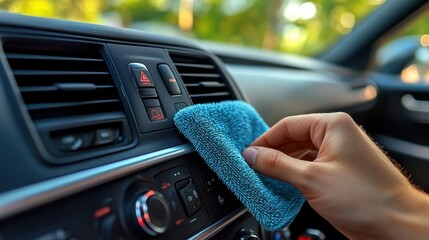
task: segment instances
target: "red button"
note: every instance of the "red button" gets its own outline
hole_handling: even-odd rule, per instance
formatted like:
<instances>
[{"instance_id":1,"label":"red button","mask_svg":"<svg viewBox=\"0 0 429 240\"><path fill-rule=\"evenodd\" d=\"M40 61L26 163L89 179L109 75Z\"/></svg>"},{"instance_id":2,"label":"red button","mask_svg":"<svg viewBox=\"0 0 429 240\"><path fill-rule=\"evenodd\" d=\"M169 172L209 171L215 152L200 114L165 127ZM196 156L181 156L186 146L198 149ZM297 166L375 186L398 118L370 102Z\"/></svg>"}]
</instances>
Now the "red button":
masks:
<instances>
[{"instance_id":1,"label":"red button","mask_svg":"<svg viewBox=\"0 0 429 240\"><path fill-rule=\"evenodd\" d=\"M132 69L133 74L136 81L139 87L153 87L155 86L153 81L152 80L148 70L146 69Z\"/></svg>"},{"instance_id":2,"label":"red button","mask_svg":"<svg viewBox=\"0 0 429 240\"><path fill-rule=\"evenodd\" d=\"M170 94L171 95L180 95L181 93L181 91L178 84L176 79L172 71L168 65L166 64L162 64L158 66L158 69Z\"/></svg>"},{"instance_id":3,"label":"red button","mask_svg":"<svg viewBox=\"0 0 429 240\"><path fill-rule=\"evenodd\" d=\"M146 108L148 115L151 121L153 121L153 122L165 120L165 117L163 112L161 108L159 107L149 107L151 108Z\"/></svg>"},{"instance_id":4,"label":"red button","mask_svg":"<svg viewBox=\"0 0 429 240\"><path fill-rule=\"evenodd\" d=\"M102 208L101 208L94 212L94 218L100 218L110 213L111 212L111 208L107 206Z\"/></svg>"},{"instance_id":5,"label":"red button","mask_svg":"<svg viewBox=\"0 0 429 240\"><path fill-rule=\"evenodd\" d=\"M312 237L307 235L302 235L300 236L299 236L297 240L314 240L316 239Z\"/></svg>"}]
</instances>

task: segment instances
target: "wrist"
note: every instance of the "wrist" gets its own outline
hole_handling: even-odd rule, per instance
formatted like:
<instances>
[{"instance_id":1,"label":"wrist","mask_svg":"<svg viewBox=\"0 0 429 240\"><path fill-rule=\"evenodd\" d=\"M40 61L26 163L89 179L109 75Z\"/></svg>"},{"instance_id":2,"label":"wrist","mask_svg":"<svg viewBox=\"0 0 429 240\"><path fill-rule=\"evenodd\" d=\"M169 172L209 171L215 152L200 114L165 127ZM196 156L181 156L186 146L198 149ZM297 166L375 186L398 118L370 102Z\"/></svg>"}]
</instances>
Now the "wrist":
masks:
<instances>
[{"instance_id":1,"label":"wrist","mask_svg":"<svg viewBox=\"0 0 429 240\"><path fill-rule=\"evenodd\" d=\"M407 189L394 199L391 204L386 204L384 211L384 216L381 216L380 221L380 232L382 236L377 237L380 239L429 239L429 196L423 192L416 189L410 185Z\"/></svg>"}]
</instances>

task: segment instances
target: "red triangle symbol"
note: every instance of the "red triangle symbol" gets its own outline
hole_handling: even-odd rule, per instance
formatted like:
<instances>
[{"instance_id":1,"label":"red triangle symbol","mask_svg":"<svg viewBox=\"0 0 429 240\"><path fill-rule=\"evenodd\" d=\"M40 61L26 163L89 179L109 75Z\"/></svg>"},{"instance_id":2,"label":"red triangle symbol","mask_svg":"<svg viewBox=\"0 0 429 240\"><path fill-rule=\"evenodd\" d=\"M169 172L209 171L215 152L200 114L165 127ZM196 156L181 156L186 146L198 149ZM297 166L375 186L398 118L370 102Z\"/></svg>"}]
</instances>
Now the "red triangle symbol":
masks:
<instances>
[{"instance_id":1,"label":"red triangle symbol","mask_svg":"<svg viewBox=\"0 0 429 240\"><path fill-rule=\"evenodd\" d=\"M144 71L141 71L140 81L143 82L149 82L150 84L150 79L145 75Z\"/></svg>"},{"instance_id":2,"label":"red triangle symbol","mask_svg":"<svg viewBox=\"0 0 429 240\"><path fill-rule=\"evenodd\" d=\"M147 86L152 86L151 80L150 80L144 72L145 71L140 71L140 81L142 85Z\"/></svg>"}]
</instances>

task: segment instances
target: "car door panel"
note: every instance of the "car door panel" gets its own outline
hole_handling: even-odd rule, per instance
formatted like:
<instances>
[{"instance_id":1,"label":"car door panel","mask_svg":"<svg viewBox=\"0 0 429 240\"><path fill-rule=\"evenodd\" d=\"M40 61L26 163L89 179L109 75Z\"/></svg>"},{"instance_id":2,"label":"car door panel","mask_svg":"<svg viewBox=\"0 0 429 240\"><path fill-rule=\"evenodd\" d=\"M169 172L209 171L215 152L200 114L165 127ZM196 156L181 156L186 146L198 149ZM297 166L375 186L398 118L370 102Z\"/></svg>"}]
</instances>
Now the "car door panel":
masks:
<instances>
[{"instance_id":1,"label":"car door panel","mask_svg":"<svg viewBox=\"0 0 429 240\"><path fill-rule=\"evenodd\" d=\"M429 86L424 84L409 84L402 82L399 76L394 75L376 74L374 77L379 89L379 99L371 123L370 129L375 139L379 142L392 158L402 166L406 173L415 184L425 190L429 190L429 182L427 178L427 169L429 169L429 107Z\"/></svg>"}]
</instances>

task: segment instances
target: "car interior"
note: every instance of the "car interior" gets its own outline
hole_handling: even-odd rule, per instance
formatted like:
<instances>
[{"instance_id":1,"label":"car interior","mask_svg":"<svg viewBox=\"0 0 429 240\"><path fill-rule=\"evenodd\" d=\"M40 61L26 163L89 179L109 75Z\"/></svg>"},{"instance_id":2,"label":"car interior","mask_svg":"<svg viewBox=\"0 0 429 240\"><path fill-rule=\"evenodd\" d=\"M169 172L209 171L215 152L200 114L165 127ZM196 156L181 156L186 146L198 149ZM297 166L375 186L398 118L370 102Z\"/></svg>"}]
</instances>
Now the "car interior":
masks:
<instances>
[{"instance_id":1,"label":"car interior","mask_svg":"<svg viewBox=\"0 0 429 240\"><path fill-rule=\"evenodd\" d=\"M195 104L235 100L245 101L253 106L270 126L285 117L299 114L342 111L348 113L403 169L415 185L429 192L427 173L429 169L429 36L423 32L418 36L390 40L392 36L421 16L427 16L428 3L424 0L387 0L364 19L349 33L320 55L311 57L245 47L200 41L158 33L72 21L25 15L0 11L0 240L19 239L55 240L76 239L218 239L226 240L281 239L317 240L346 238L306 204L289 227L272 232L264 229L204 162L192 145L175 127L173 117L179 110Z\"/></svg>"}]
</instances>

